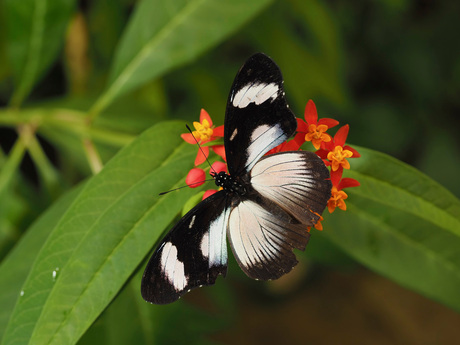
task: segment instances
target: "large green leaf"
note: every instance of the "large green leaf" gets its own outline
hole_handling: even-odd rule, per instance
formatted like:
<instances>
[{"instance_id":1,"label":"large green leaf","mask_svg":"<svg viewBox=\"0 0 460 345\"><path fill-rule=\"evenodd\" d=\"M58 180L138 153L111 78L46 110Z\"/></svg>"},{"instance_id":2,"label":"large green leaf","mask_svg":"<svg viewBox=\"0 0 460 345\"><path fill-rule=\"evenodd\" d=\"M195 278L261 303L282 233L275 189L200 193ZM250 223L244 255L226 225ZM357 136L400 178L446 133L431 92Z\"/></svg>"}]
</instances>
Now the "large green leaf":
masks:
<instances>
[{"instance_id":1,"label":"large green leaf","mask_svg":"<svg viewBox=\"0 0 460 345\"><path fill-rule=\"evenodd\" d=\"M60 199L51 207L29 228L27 232L16 246L9 254L0 266L0 304L2 307L0 310L0 338L1 340L13 309L21 293L21 289L30 271L32 265L37 256L38 252L45 242L51 231L55 226L62 215L81 191L82 185L73 189Z\"/></svg>"},{"instance_id":2,"label":"large green leaf","mask_svg":"<svg viewBox=\"0 0 460 345\"><path fill-rule=\"evenodd\" d=\"M56 58L63 43L65 30L76 2L75 0L4 0L4 14L7 30L7 47L9 59L13 70L16 83L16 89L12 101L13 105L18 105L26 98L37 81Z\"/></svg>"},{"instance_id":3,"label":"large green leaf","mask_svg":"<svg viewBox=\"0 0 460 345\"><path fill-rule=\"evenodd\" d=\"M129 281L97 321L80 340L78 344L84 345L104 343L114 345L134 344L138 345L163 344L207 344L205 336L229 323L231 317L234 313L231 307L224 309L221 304L215 303L211 297L208 302L212 307L212 312L198 308L183 300L167 305L152 305L144 301L139 293L142 271L140 270ZM212 291L219 290L220 283L212 287ZM100 341L101 333L106 337L104 342ZM232 299L226 294L227 301ZM177 329L182 330L177 333Z\"/></svg>"},{"instance_id":4,"label":"large green leaf","mask_svg":"<svg viewBox=\"0 0 460 345\"><path fill-rule=\"evenodd\" d=\"M357 148L363 157L351 161L352 169L346 175L361 181L361 186L347 190L350 196L347 200L348 210L345 212L337 211L327 218L325 235L349 254L372 269L408 287L460 311L460 201L447 190L417 170L387 155L363 148Z\"/></svg>"},{"instance_id":5,"label":"large green leaf","mask_svg":"<svg viewBox=\"0 0 460 345\"><path fill-rule=\"evenodd\" d=\"M183 142L180 135L184 127L183 122L170 122L156 125L119 152L104 168L99 174L90 179L81 193L57 224L40 252L22 289L23 293L14 310L7 328L2 344L74 344L109 303L142 260L166 227L180 211L183 204L195 191L188 188L159 197L158 193L184 184L184 178L193 164L196 148Z\"/></svg>"},{"instance_id":6,"label":"large green leaf","mask_svg":"<svg viewBox=\"0 0 460 345\"><path fill-rule=\"evenodd\" d=\"M255 0L251 1L241 0L144 0L139 3L128 27L117 50L109 80L109 86L91 110L93 115L98 113L114 100L119 95L133 89L179 65L196 58L199 54L222 41L267 6L273 0Z\"/></svg>"}]
</instances>

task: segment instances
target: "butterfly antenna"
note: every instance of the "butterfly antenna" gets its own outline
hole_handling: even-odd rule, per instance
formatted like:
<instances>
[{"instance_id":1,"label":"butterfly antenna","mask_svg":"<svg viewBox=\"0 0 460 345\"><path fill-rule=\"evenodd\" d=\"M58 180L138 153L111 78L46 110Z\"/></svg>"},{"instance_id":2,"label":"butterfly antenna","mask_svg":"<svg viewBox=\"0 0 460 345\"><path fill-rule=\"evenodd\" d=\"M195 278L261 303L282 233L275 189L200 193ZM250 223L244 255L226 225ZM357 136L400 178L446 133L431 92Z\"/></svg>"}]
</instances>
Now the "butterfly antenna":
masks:
<instances>
[{"instance_id":1,"label":"butterfly antenna","mask_svg":"<svg viewBox=\"0 0 460 345\"><path fill-rule=\"evenodd\" d=\"M205 158L213 173L213 174L217 175L217 173L213 167L212 166L207 157L198 141L193 134L193 133L190 127L186 123L186 127L188 131L192 134L192 136L194 139L200 150Z\"/></svg>"},{"instance_id":2,"label":"butterfly antenna","mask_svg":"<svg viewBox=\"0 0 460 345\"><path fill-rule=\"evenodd\" d=\"M170 192L178 190L186 187L190 187L190 186L203 183L208 181L212 181L215 179L205 179L205 180L192 183L189 185L183 186L173 189L163 192L159 193L159 195L164 195Z\"/></svg>"}]
</instances>

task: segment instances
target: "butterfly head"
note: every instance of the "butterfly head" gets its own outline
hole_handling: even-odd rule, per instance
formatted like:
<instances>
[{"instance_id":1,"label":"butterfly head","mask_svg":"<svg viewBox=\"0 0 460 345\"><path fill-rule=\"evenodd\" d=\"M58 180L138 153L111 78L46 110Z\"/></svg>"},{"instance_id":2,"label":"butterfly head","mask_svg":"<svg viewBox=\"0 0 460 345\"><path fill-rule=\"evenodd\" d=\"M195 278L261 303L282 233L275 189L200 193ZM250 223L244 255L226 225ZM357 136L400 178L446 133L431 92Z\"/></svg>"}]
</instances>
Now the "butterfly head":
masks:
<instances>
[{"instance_id":1,"label":"butterfly head","mask_svg":"<svg viewBox=\"0 0 460 345\"><path fill-rule=\"evenodd\" d=\"M246 188L239 182L231 176L226 173L222 171L218 173L211 173L212 176L215 180L216 185L223 188L227 193L235 193L239 195L244 195L246 192Z\"/></svg>"}]
</instances>

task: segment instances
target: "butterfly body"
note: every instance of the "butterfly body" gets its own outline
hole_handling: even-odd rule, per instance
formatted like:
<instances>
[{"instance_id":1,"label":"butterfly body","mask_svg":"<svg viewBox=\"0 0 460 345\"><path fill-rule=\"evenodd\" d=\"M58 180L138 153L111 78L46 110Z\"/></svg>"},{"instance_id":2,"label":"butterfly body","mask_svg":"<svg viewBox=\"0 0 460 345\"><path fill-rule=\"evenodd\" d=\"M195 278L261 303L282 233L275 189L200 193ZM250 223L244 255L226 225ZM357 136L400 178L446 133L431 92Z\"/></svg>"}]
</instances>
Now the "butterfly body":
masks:
<instances>
[{"instance_id":1,"label":"butterfly body","mask_svg":"<svg viewBox=\"0 0 460 345\"><path fill-rule=\"evenodd\" d=\"M306 226L313 226L318 220L330 197L331 185L328 171L321 159L314 153L306 151L282 152L266 156L267 152L282 143L295 133L297 123L295 117L287 105L284 94L282 77L278 67L269 57L259 53L249 58L238 73L232 86L227 104L224 132L224 141L229 173L212 173L215 183L223 189L202 201L184 216L165 237L150 259L143 276L141 290L143 298L151 303L164 304L173 302L191 289L205 285L213 285L219 275L227 275L227 237L238 264L250 278L265 280L276 279L288 272L298 263L292 249L304 250L310 236Z\"/></svg>"},{"instance_id":2,"label":"butterfly body","mask_svg":"<svg viewBox=\"0 0 460 345\"><path fill-rule=\"evenodd\" d=\"M223 172L216 173L211 173L212 177L215 179L215 183L218 187L222 187L227 193L235 193L239 195L243 195L246 194L246 187L239 182L231 176L224 172Z\"/></svg>"}]
</instances>

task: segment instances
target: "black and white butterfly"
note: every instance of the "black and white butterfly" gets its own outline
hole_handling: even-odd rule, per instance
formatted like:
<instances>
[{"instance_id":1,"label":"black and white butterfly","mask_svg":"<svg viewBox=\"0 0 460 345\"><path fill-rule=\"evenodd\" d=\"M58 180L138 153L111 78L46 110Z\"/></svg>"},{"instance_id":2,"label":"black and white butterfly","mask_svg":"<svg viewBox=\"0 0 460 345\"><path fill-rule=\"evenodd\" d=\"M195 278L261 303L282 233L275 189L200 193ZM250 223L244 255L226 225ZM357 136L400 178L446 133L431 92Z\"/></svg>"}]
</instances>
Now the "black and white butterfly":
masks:
<instances>
[{"instance_id":1,"label":"black and white butterfly","mask_svg":"<svg viewBox=\"0 0 460 345\"><path fill-rule=\"evenodd\" d=\"M157 304L171 303L193 288L214 284L218 275L227 275L227 236L239 266L249 277L262 280L276 279L289 272L298 263L292 249L304 250L310 236L306 227L316 224L331 195L331 185L329 172L323 162L316 154L306 151L284 152L263 156L270 150L283 142L295 132L297 126L296 119L286 103L281 72L275 63L266 55L258 53L248 59L238 73L233 83L227 103L224 131L224 141L229 175L224 173L214 174L216 184L224 189L202 201L182 218L163 239L149 261L142 278L141 293L146 301Z\"/></svg>"}]
</instances>

